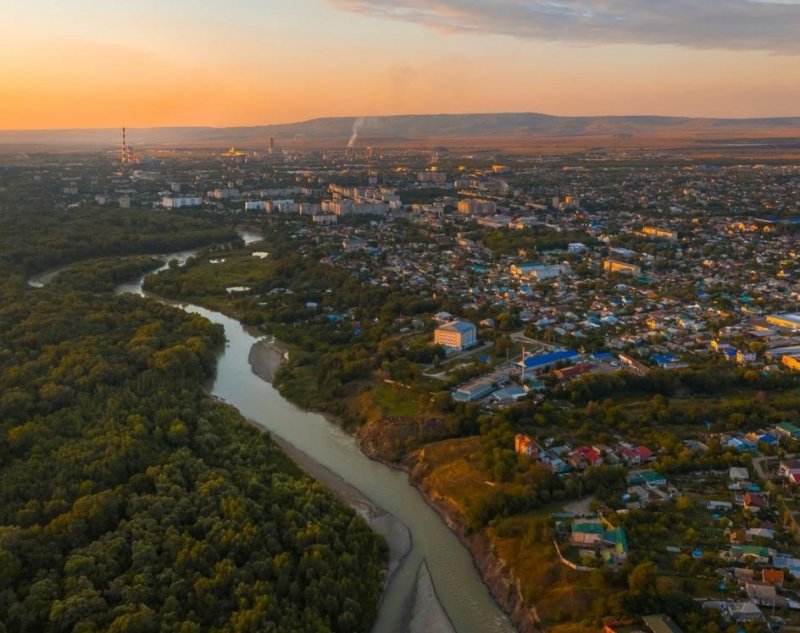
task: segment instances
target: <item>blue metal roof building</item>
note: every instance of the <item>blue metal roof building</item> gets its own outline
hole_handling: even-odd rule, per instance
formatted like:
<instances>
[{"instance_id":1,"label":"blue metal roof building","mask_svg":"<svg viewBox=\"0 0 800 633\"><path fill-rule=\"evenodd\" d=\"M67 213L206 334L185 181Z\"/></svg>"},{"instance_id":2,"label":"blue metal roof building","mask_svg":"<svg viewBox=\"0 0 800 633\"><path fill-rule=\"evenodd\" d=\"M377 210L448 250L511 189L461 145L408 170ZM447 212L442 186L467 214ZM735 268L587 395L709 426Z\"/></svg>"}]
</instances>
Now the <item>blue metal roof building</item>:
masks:
<instances>
[{"instance_id":1,"label":"blue metal roof building","mask_svg":"<svg viewBox=\"0 0 800 633\"><path fill-rule=\"evenodd\" d=\"M524 366L526 370L535 370L542 369L562 361L569 361L577 358L581 355L577 351L571 350L563 350L545 354L526 357L524 360L519 362L517 366L522 367L524 361Z\"/></svg>"}]
</instances>

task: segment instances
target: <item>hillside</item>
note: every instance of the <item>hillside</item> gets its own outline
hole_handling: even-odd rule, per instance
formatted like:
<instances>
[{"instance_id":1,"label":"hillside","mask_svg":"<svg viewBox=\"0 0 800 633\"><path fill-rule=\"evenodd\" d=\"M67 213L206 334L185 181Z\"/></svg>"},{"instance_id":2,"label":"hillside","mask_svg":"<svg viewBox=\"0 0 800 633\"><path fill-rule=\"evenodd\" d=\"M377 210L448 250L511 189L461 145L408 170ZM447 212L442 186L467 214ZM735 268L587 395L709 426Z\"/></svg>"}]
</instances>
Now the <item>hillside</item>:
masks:
<instances>
[{"instance_id":1,"label":"hillside","mask_svg":"<svg viewBox=\"0 0 800 633\"><path fill-rule=\"evenodd\" d=\"M294 143L299 147L345 147L354 130L358 128L357 144L387 147L436 142L483 145L487 140L503 145L503 139L580 139L593 143L608 139L654 139L734 141L738 139L800 139L800 117L745 119L723 119L645 116L566 117L534 113L498 113L494 114L455 114L322 118L288 124L229 128L194 127L128 128L128 140L134 147L222 147L232 145L244 148L264 148L272 136L278 148ZM65 148L116 148L120 141L120 131L116 129L94 129L90 130L0 130L0 145L8 149L36 149L55 146Z\"/></svg>"}]
</instances>

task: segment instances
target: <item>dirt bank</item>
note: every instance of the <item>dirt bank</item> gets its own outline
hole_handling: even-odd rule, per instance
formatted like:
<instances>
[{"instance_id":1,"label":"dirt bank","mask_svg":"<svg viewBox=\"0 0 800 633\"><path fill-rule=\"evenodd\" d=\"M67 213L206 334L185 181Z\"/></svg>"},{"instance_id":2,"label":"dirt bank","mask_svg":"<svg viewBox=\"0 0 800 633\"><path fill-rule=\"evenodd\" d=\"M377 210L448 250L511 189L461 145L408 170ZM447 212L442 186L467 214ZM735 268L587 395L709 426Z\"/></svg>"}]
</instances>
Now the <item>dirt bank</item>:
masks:
<instances>
[{"instance_id":1,"label":"dirt bank","mask_svg":"<svg viewBox=\"0 0 800 633\"><path fill-rule=\"evenodd\" d=\"M288 350L276 342L269 342L266 340L261 340L251 348L248 360L254 373L266 382L272 384L276 373L288 355Z\"/></svg>"}]
</instances>

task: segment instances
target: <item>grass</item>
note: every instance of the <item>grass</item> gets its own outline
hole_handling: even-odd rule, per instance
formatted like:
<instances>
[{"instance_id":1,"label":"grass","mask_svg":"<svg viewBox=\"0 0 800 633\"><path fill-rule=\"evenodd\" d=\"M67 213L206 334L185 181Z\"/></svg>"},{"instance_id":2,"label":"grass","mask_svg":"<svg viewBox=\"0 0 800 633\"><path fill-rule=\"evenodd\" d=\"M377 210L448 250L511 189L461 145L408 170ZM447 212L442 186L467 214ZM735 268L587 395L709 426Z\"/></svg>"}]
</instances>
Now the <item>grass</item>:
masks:
<instances>
[{"instance_id":1,"label":"grass","mask_svg":"<svg viewBox=\"0 0 800 633\"><path fill-rule=\"evenodd\" d=\"M440 441L427 445L422 456L426 469L425 483L456 507L465 518L468 516L468 508L472 507L493 491L495 487L485 482L487 478L480 469L478 459L481 452L480 438L474 437Z\"/></svg>"},{"instance_id":2,"label":"grass","mask_svg":"<svg viewBox=\"0 0 800 633\"><path fill-rule=\"evenodd\" d=\"M384 383L369 391L365 396L369 399L377 406L384 417L416 417L422 413L422 408L420 405L420 394L414 390L391 384Z\"/></svg>"}]
</instances>

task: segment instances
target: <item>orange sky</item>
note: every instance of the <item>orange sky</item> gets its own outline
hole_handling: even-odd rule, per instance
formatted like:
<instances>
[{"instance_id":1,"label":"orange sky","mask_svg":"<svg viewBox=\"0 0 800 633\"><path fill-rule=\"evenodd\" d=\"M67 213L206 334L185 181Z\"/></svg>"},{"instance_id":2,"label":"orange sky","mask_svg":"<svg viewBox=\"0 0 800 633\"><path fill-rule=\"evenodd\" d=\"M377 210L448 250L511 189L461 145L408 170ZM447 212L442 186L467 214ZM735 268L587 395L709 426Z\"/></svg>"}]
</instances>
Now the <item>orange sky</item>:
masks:
<instances>
[{"instance_id":1,"label":"orange sky","mask_svg":"<svg viewBox=\"0 0 800 633\"><path fill-rule=\"evenodd\" d=\"M530 111L558 114L667 114L701 116L771 116L800 115L800 55L759 50L703 50L667 43L546 42L536 37L521 37L487 32L427 26L410 20L384 18L331 1L175 0L168 5L151 0L104 2L97 0L31 0L9 9L0 27L0 129L185 125L231 126L287 122L322 116L444 112Z\"/></svg>"}]
</instances>

